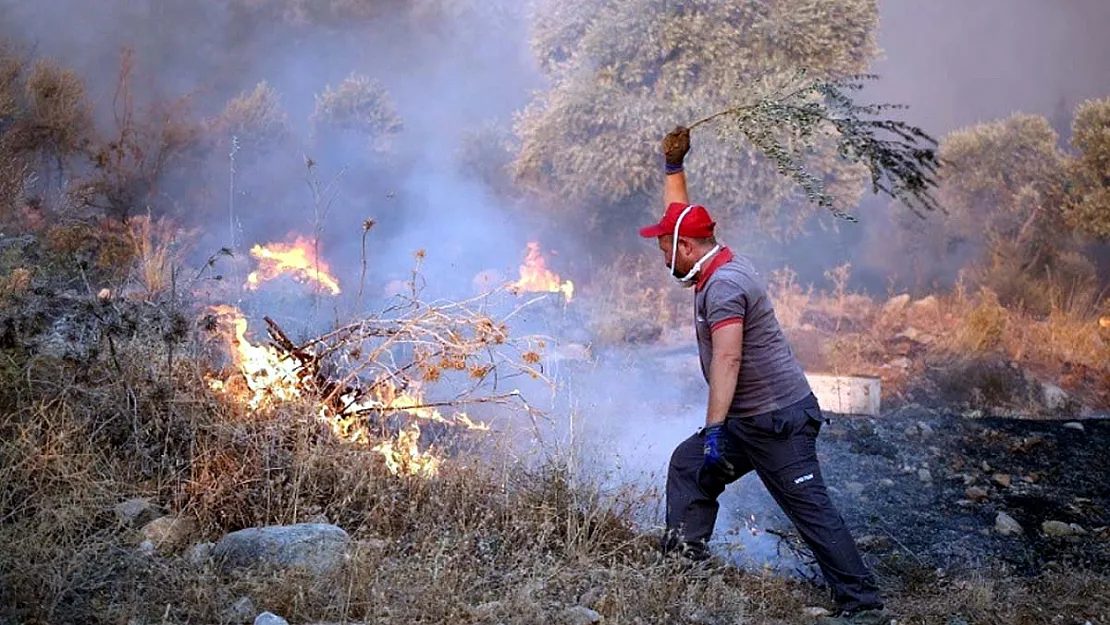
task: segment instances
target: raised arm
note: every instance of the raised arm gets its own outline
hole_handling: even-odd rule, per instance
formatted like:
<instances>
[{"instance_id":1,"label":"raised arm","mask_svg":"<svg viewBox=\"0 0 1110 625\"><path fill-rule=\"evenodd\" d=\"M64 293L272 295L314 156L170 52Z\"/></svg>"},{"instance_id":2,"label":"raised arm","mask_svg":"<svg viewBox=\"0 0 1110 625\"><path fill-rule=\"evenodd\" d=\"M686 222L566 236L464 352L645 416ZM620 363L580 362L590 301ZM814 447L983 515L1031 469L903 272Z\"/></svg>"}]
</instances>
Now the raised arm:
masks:
<instances>
[{"instance_id":1,"label":"raised arm","mask_svg":"<svg viewBox=\"0 0 1110 625\"><path fill-rule=\"evenodd\" d=\"M671 204L676 202L684 204L689 204L685 174L683 168L684 159L690 147L689 136L689 130L679 125L664 138L662 147L666 163L664 185L664 210Z\"/></svg>"}]
</instances>

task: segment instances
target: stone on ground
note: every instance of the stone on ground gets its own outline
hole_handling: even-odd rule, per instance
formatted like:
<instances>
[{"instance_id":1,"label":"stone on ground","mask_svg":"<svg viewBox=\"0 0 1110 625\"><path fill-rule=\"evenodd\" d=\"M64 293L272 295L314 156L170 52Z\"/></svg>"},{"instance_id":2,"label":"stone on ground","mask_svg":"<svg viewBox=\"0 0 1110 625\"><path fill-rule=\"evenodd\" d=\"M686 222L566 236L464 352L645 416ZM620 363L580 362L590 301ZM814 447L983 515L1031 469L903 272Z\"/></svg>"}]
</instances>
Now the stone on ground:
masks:
<instances>
[{"instance_id":1,"label":"stone on ground","mask_svg":"<svg viewBox=\"0 0 1110 625\"><path fill-rule=\"evenodd\" d=\"M335 572L345 561L352 543L349 535L342 529L334 525L320 524L299 524L287 526L274 526L244 529L225 535L213 548L213 555L225 572L243 568L298 569L312 574L321 575Z\"/></svg>"}]
</instances>

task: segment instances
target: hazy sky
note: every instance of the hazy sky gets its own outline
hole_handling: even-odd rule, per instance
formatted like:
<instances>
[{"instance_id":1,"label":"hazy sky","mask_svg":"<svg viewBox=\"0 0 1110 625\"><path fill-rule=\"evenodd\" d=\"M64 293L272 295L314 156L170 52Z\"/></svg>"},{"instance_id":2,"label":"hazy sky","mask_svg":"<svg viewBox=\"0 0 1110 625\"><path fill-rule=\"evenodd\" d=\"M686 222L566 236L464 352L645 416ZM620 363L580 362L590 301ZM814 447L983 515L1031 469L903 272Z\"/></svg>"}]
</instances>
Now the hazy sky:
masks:
<instances>
[{"instance_id":1,"label":"hazy sky","mask_svg":"<svg viewBox=\"0 0 1110 625\"><path fill-rule=\"evenodd\" d=\"M874 91L882 100L910 104L910 118L938 135L952 129L1005 116L1018 111L1052 116L1063 96L1070 112L1083 99L1110 95L1110 0L880 0L882 22L879 42L885 57L874 66L883 79Z\"/></svg>"}]
</instances>

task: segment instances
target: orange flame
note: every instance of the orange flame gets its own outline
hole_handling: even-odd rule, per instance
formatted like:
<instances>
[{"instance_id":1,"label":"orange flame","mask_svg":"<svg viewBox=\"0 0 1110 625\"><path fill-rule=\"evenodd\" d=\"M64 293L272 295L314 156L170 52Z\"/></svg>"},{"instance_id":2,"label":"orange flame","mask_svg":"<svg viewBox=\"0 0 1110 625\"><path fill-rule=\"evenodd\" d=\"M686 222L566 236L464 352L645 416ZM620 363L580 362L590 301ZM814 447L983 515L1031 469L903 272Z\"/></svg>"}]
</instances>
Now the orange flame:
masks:
<instances>
[{"instance_id":1,"label":"orange flame","mask_svg":"<svg viewBox=\"0 0 1110 625\"><path fill-rule=\"evenodd\" d=\"M248 322L239 310L231 306L220 305L211 307L217 317L236 368L243 376L250 395L243 399L250 409L255 410L274 403L291 401L302 396L301 381L302 363L295 359L282 357L274 347L253 345L246 337ZM209 377L209 387L219 392L230 392L230 388L226 381Z\"/></svg>"},{"instance_id":2,"label":"orange flame","mask_svg":"<svg viewBox=\"0 0 1110 625\"><path fill-rule=\"evenodd\" d=\"M295 280L302 283L314 283L317 288L325 289L333 295L339 295L341 291L337 279L330 274L330 269L326 263L319 259L312 241L298 235L293 243L273 243L265 245L254 245L250 251L251 256L259 260L259 268L248 276L246 287L255 291L262 282L268 281L283 275L289 275Z\"/></svg>"},{"instance_id":3,"label":"orange flame","mask_svg":"<svg viewBox=\"0 0 1110 625\"><path fill-rule=\"evenodd\" d=\"M240 390L230 381L209 376L207 382L212 390L236 397L253 411L306 397L304 363L293 357L284 356L274 347L252 344L246 337L248 323L242 313L232 306L212 306L237 370L245 382L246 390ZM349 442L367 444L376 438L367 425L366 413L388 414L400 412L420 420L479 431L490 431L489 425L474 421L462 411L449 419L443 416L436 407L427 405L420 388L415 383L406 391L401 391L389 378L381 378L370 386L370 391L360 398L352 392L339 397L340 410L321 402L317 409L317 417L327 424L336 436ZM422 452L419 448L420 427L413 421L398 433L395 438L380 442L371 450L382 455L391 473L428 477L436 476L442 459L430 449Z\"/></svg>"},{"instance_id":4,"label":"orange flame","mask_svg":"<svg viewBox=\"0 0 1110 625\"><path fill-rule=\"evenodd\" d=\"M404 474L429 478L437 475L442 459L434 455L430 451L420 452L418 442L421 432L418 424L412 422L393 439L384 441L374 447L372 451L379 453L384 457L387 467L393 475Z\"/></svg>"},{"instance_id":5,"label":"orange flame","mask_svg":"<svg viewBox=\"0 0 1110 625\"><path fill-rule=\"evenodd\" d=\"M546 268L546 262L540 251L540 246L538 242L529 242L527 255L524 263L520 267L520 279L510 285L511 289L523 292L545 292L562 293L568 302L573 298L574 286L570 280L562 282L559 276Z\"/></svg>"}]
</instances>

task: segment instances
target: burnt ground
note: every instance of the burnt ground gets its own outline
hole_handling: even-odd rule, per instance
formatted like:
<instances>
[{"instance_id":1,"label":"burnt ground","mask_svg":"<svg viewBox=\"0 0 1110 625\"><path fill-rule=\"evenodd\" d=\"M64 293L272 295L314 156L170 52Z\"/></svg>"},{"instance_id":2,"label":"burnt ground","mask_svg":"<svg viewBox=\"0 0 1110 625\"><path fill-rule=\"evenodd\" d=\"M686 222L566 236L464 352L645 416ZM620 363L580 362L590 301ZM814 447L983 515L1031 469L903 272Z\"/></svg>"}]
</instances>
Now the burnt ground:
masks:
<instances>
[{"instance_id":1,"label":"burnt ground","mask_svg":"<svg viewBox=\"0 0 1110 625\"><path fill-rule=\"evenodd\" d=\"M1014 575L1036 575L1049 570L1110 571L1110 420L1084 420L1083 431L1064 427L1065 422L1000 419L974 419L937 413L912 405L877 419L832 416L819 438L818 452L833 498L869 561L879 573L899 574L908 567L956 573L987 568ZM746 478L736 485L735 507L770 510L775 506L757 479ZM762 524L796 550L801 545L787 519L776 510ZM1045 520L1081 525L1085 535L1047 536L1041 529ZM995 527L999 511L1021 523L1023 535L1002 535Z\"/></svg>"},{"instance_id":2,"label":"burnt ground","mask_svg":"<svg viewBox=\"0 0 1110 625\"><path fill-rule=\"evenodd\" d=\"M970 417L956 404L950 410L907 403L874 419L831 415L818 440L818 454L833 498L870 564L879 575L902 580L921 571L951 575L987 572L1008 576L1033 576L1052 571L1110 572L1110 419L1044 420ZM657 489L664 484L666 461L676 444L697 430L704 416L705 388L694 353L685 346L675 349L620 350L581 367L586 376L577 376L581 396L595 397L584 406L589 413L614 415L607 428L593 436L616 448L634 450L622 463L648 467L647 482ZM802 542L755 475L748 475L726 489L715 536L715 549L738 563L796 572L806 577L817 577ZM1041 528L1046 520L1082 526L1082 535L1047 536ZM1021 535L1004 535L995 528L1000 511L1021 524Z\"/></svg>"}]
</instances>

